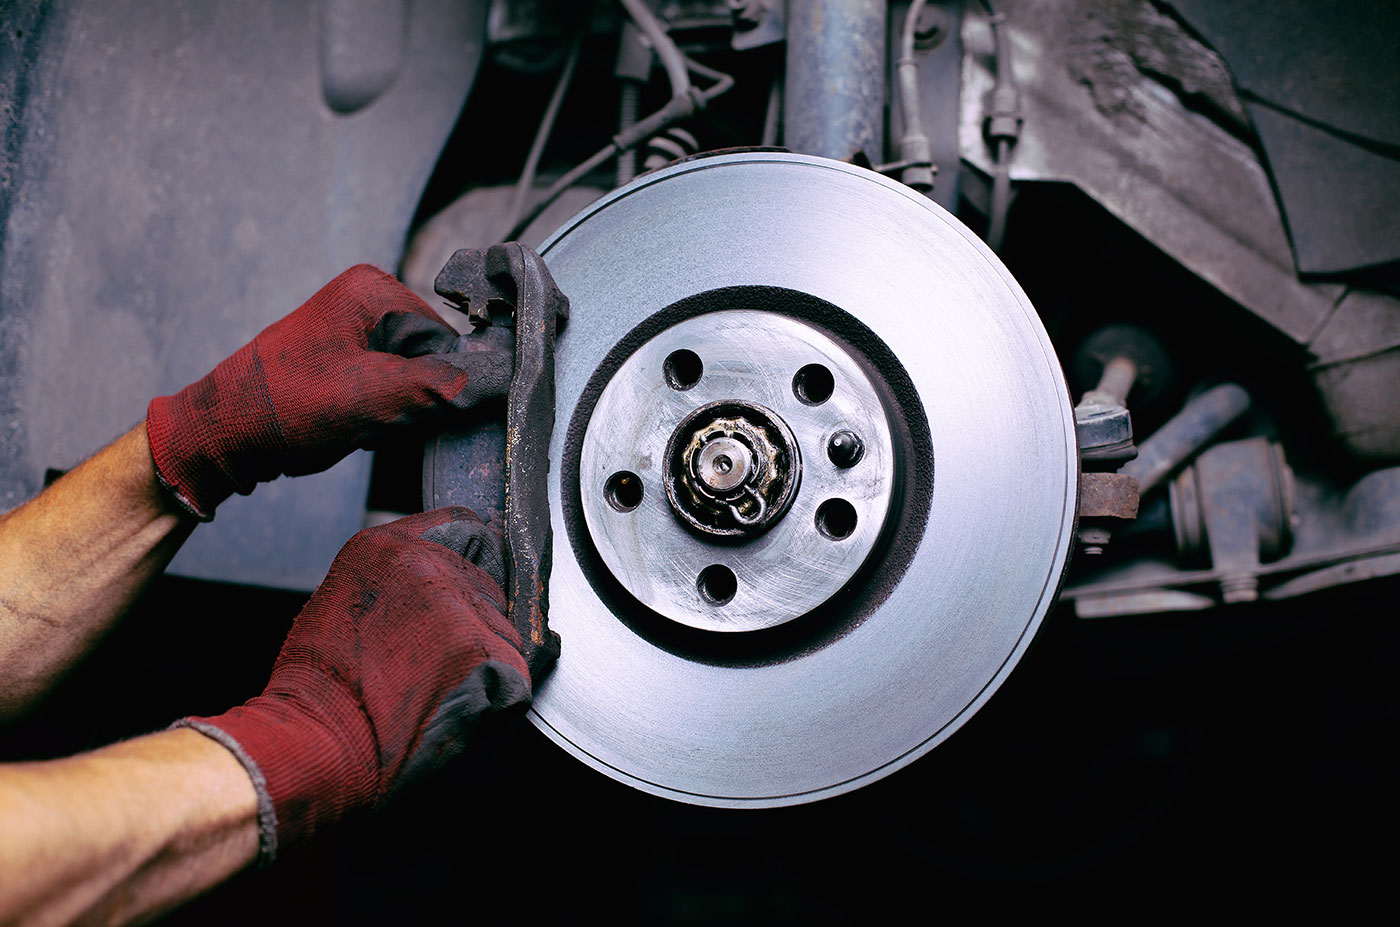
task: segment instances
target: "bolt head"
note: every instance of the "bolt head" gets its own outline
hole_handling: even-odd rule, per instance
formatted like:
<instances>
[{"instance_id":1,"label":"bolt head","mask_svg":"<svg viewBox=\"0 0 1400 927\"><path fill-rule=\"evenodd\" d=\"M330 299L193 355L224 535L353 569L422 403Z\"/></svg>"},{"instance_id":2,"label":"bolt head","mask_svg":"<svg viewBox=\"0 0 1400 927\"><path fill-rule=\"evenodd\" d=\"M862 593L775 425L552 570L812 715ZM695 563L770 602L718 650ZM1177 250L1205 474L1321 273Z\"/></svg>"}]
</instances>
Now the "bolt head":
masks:
<instances>
[{"instance_id":1,"label":"bolt head","mask_svg":"<svg viewBox=\"0 0 1400 927\"><path fill-rule=\"evenodd\" d=\"M841 430L832 435L829 441L827 450L829 459L837 466L844 469L854 466L863 457L864 445L861 439L851 430Z\"/></svg>"}]
</instances>

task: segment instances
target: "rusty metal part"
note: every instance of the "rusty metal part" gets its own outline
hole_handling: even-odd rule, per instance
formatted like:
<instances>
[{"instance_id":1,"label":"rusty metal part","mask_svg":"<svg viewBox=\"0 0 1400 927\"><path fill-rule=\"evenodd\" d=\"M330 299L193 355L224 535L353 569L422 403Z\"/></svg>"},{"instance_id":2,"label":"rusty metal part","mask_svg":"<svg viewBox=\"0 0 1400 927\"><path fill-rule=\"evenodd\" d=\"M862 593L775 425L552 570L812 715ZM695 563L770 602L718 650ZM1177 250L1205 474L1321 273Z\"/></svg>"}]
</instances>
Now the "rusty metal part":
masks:
<instances>
[{"instance_id":1,"label":"rusty metal part","mask_svg":"<svg viewBox=\"0 0 1400 927\"><path fill-rule=\"evenodd\" d=\"M1268 550L1282 551L1277 531L1263 541L1264 560L1251 569L1259 599L1282 600L1337 586L1400 573L1400 467L1374 471L1344 490L1315 475L1293 476L1282 489L1291 488L1293 514L1287 526L1292 539L1286 554L1270 561ZM1205 569L1184 569L1172 561L1149 556L1107 565L1086 580L1064 590L1061 599L1072 603L1079 618L1109 617L1204 609L1220 604L1227 581L1239 591L1238 569L1226 560ZM1204 520L1196 516L1186 542L1202 548L1210 544ZM1200 503L1196 480L1180 487L1191 493L1199 517ZM1178 510L1187 508L1186 499L1177 499ZM1251 523L1247 509L1240 521Z\"/></svg>"},{"instance_id":2,"label":"rusty metal part","mask_svg":"<svg viewBox=\"0 0 1400 927\"><path fill-rule=\"evenodd\" d=\"M1098 384L1085 393L1074 409L1081 467L1079 516L1076 531L1081 553L1092 556L1101 555L1118 521L1136 519L1139 496L1137 480L1114 473L1084 471L1111 471L1136 456L1130 413L1125 404L1138 373L1138 366L1128 356L1114 356L1104 365Z\"/></svg>"},{"instance_id":3,"label":"rusty metal part","mask_svg":"<svg viewBox=\"0 0 1400 927\"><path fill-rule=\"evenodd\" d=\"M1079 480L1079 514L1077 534L1081 552L1092 557L1102 554L1116 526L1137 517L1139 505L1138 481L1134 478L1120 473L1102 472L1081 472Z\"/></svg>"},{"instance_id":4,"label":"rusty metal part","mask_svg":"<svg viewBox=\"0 0 1400 927\"><path fill-rule=\"evenodd\" d=\"M569 302L556 286L541 257L516 241L480 249L465 249L455 253L434 282L436 292L464 309L475 324L484 326L507 311L513 315L515 346L512 379L507 397L504 466L505 494L504 532L506 549L508 615L520 636L533 679L538 679L553 663L559 652L559 637L548 628L548 582L551 568L552 538L547 478L549 445L553 429L555 385L554 357L556 326L568 316Z\"/></svg>"},{"instance_id":5,"label":"rusty metal part","mask_svg":"<svg viewBox=\"0 0 1400 927\"><path fill-rule=\"evenodd\" d=\"M1136 478L1122 473L1082 473L1080 477L1079 518L1100 518L1133 519L1137 517L1139 506L1138 482Z\"/></svg>"}]
</instances>

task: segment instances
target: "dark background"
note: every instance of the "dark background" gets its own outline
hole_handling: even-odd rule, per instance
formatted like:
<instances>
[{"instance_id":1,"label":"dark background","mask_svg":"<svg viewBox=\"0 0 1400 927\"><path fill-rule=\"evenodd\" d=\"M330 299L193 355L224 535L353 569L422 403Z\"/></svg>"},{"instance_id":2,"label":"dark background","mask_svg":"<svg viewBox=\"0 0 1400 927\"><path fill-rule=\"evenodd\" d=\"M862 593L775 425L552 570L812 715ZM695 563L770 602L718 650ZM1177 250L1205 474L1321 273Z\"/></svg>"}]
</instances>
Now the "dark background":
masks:
<instances>
[{"instance_id":1,"label":"dark background","mask_svg":"<svg viewBox=\"0 0 1400 927\"><path fill-rule=\"evenodd\" d=\"M1400 661L1394 582L1301 601L1214 613L1086 622L1061 609L1049 618L1035 646L993 700L944 745L906 769L857 792L805 806L756 812L698 808L651 797L596 773L562 752L524 721L482 733L475 751L372 818L347 823L263 871L245 873L169 918L175 924L412 923L633 923L868 923L909 901L931 916L952 898L983 902L987 911L1028 911L1052 903L1136 918L1214 895L1264 907L1313 900L1341 906L1386 896L1393 879L1397 765L1393 744L1400 715L1395 680ZM3 736L3 760L61 755L162 727L183 713L216 713L260 691L300 596L167 577L161 581L93 659L39 711Z\"/></svg>"}]
</instances>

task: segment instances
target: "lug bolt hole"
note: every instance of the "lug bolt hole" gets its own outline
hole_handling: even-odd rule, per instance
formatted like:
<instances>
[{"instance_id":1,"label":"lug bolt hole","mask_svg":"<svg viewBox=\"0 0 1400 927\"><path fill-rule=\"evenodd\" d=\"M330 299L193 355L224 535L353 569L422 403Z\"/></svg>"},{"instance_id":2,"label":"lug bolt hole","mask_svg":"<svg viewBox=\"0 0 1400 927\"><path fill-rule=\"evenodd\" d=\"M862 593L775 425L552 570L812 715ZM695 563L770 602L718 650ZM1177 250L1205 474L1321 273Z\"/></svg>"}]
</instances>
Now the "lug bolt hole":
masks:
<instances>
[{"instance_id":1,"label":"lug bolt hole","mask_svg":"<svg viewBox=\"0 0 1400 927\"><path fill-rule=\"evenodd\" d=\"M604 485L604 496L609 505L618 512L626 513L635 510L642 500L643 488L640 478L632 471L618 471L610 476Z\"/></svg>"},{"instance_id":2,"label":"lug bolt hole","mask_svg":"<svg viewBox=\"0 0 1400 927\"><path fill-rule=\"evenodd\" d=\"M854 532L857 522L857 514L853 505L844 499L834 498L824 502L817 508L815 520L817 528L822 535L833 540L842 540L848 537Z\"/></svg>"},{"instance_id":3,"label":"lug bolt hole","mask_svg":"<svg viewBox=\"0 0 1400 927\"><path fill-rule=\"evenodd\" d=\"M820 364L808 364L799 369L793 379L792 388L797 399L807 405L820 405L829 399L834 389L834 376L828 368Z\"/></svg>"},{"instance_id":4,"label":"lug bolt hole","mask_svg":"<svg viewBox=\"0 0 1400 927\"><path fill-rule=\"evenodd\" d=\"M733 599L737 591L737 578L732 570L722 564L714 564L701 571L697 579L697 589L703 600L712 605L725 605Z\"/></svg>"},{"instance_id":5,"label":"lug bolt hole","mask_svg":"<svg viewBox=\"0 0 1400 927\"><path fill-rule=\"evenodd\" d=\"M670 388L679 391L689 390L699 382L703 373L703 363L698 354L687 349L680 349L669 354L663 363L663 375Z\"/></svg>"}]
</instances>

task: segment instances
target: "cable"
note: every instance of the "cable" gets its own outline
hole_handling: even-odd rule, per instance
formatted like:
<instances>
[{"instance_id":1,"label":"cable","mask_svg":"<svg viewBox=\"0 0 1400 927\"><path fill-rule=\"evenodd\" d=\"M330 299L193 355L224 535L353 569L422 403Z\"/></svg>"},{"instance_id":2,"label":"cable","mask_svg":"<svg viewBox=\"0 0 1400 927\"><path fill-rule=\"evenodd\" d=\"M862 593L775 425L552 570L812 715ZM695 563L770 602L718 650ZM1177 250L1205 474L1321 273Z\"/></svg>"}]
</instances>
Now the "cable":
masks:
<instances>
[{"instance_id":1,"label":"cable","mask_svg":"<svg viewBox=\"0 0 1400 927\"><path fill-rule=\"evenodd\" d=\"M633 22L650 41L666 72L670 83L673 97L690 96L691 84L686 65L686 59L676 44L667 33L665 28L644 0L619 0Z\"/></svg>"},{"instance_id":2,"label":"cable","mask_svg":"<svg viewBox=\"0 0 1400 927\"><path fill-rule=\"evenodd\" d=\"M1020 107L1020 95L1015 83L1012 69L1010 39L1005 26L1005 16L997 12L990 0L979 0L987 12L994 43L995 69L994 85L984 101L984 133L993 155L993 183L988 215L988 227L985 241L993 251L1000 252L1004 239L1006 222L1010 207L1011 191L1010 165L1012 153L1020 135L1024 119Z\"/></svg>"},{"instance_id":3,"label":"cable","mask_svg":"<svg viewBox=\"0 0 1400 927\"><path fill-rule=\"evenodd\" d=\"M539 163L568 89L580 55L583 33L581 29L572 41L554 89L534 138L519 179L514 190L505 225L506 229L514 229L524 211L526 198L533 186Z\"/></svg>"},{"instance_id":4,"label":"cable","mask_svg":"<svg viewBox=\"0 0 1400 927\"><path fill-rule=\"evenodd\" d=\"M992 189L985 242L995 252L1000 253L1004 239L1006 221L1010 206L1011 184L1009 169L1010 152L1009 141L999 139L995 144Z\"/></svg>"},{"instance_id":5,"label":"cable","mask_svg":"<svg viewBox=\"0 0 1400 927\"><path fill-rule=\"evenodd\" d=\"M771 83L766 108L760 143L762 147L776 147L780 134L783 87L783 76L780 72L774 76Z\"/></svg>"},{"instance_id":6,"label":"cable","mask_svg":"<svg viewBox=\"0 0 1400 927\"><path fill-rule=\"evenodd\" d=\"M517 239L563 192L616 155L631 149L644 140L685 118L734 86L734 78L730 75L701 64L680 53L673 40L661 30L662 43L675 48L687 73L684 83L684 94L677 94L662 108L613 138L609 144L563 175L550 186L539 201L511 227L504 238L508 241ZM696 90L689 81L689 72L715 82L705 90ZM631 0L619 0L630 9ZM664 62L665 58L658 45L657 52ZM638 20L637 25L645 31L645 25Z\"/></svg>"},{"instance_id":7,"label":"cable","mask_svg":"<svg viewBox=\"0 0 1400 927\"><path fill-rule=\"evenodd\" d=\"M897 63L898 87L900 95L900 105L904 123L904 132L898 146L899 158L908 165L901 172L901 180L911 188L925 192L931 191L935 185L930 142L923 130L918 90L918 67L915 55L915 36L918 22L927 0L913 0L907 12L902 30L900 58Z\"/></svg>"},{"instance_id":8,"label":"cable","mask_svg":"<svg viewBox=\"0 0 1400 927\"><path fill-rule=\"evenodd\" d=\"M683 60L688 70L708 79L715 81L709 88L696 94L701 98L701 105L705 104L732 88L734 84L734 78L730 75L699 63L688 57L683 56Z\"/></svg>"}]
</instances>

